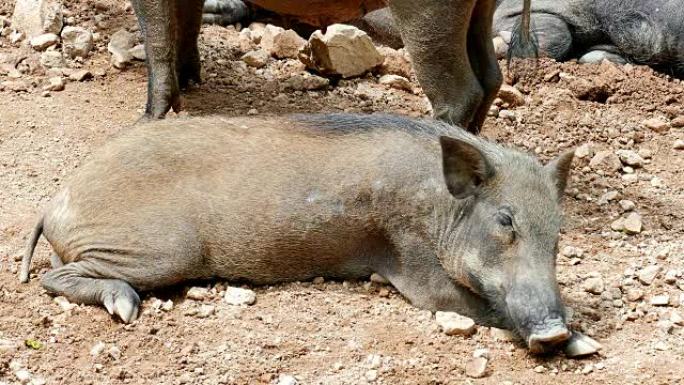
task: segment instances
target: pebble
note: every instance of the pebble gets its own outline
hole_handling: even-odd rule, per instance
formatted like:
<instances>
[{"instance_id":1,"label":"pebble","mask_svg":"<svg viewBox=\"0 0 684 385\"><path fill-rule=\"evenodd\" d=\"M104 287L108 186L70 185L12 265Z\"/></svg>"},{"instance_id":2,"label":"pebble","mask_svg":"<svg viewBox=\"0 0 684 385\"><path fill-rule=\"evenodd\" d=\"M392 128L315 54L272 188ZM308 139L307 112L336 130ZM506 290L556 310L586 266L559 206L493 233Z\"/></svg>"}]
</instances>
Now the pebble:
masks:
<instances>
[{"instance_id":1,"label":"pebble","mask_svg":"<svg viewBox=\"0 0 684 385\"><path fill-rule=\"evenodd\" d=\"M111 55L111 65L118 69L122 69L129 65L133 59L133 55L128 51L135 46L137 39L135 35L123 29L122 29L111 35L107 48Z\"/></svg>"},{"instance_id":2,"label":"pebble","mask_svg":"<svg viewBox=\"0 0 684 385\"><path fill-rule=\"evenodd\" d=\"M77 70L73 72L69 75L69 79L73 81L76 81L81 82L93 78L93 76L91 72L87 70L81 69L82 70Z\"/></svg>"},{"instance_id":3,"label":"pebble","mask_svg":"<svg viewBox=\"0 0 684 385\"><path fill-rule=\"evenodd\" d=\"M33 49L39 51L43 51L49 47L55 45L59 42L59 38L56 34L50 33L42 34L37 36L30 39L29 43Z\"/></svg>"},{"instance_id":4,"label":"pebble","mask_svg":"<svg viewBox=\"0 0 684 385\"><path fill-rule=\"evenodd\" d=\"M494 327L490 327L490 333L492 337L495 341L508 342L510 342L515 341L516 337L515 336L511 331Z\"/></svg>"},{"instance_id":5,"label":"pebble","mask_svg":"<svg viewBox=\"0 0 684 385\"><path fill-rule=\"evenodd\" d=\"M104 342L99 341L91 348L90 352L91 356L96 357L98 356L105 350L106 346Z\"/></svg>"},{"instance_id":6,"label":"pebble","mask_svg":"<svg viewBox=\"0 0 684 385\"><path fill-rule=\"evenodd\" d=\"M261 68L265 66L268 62L270 55L266 50L262 49L252 51L248 52L241 57L241 60L250 66L257 68Z\"/></svg>"},{"instance_id":7,"label":"pebble","mask_svg":"<svg viewBox=\"0 0 684 385\"><path fill-rule=\"evenodd\" d=\"M651 119L644 120L642 123L645 127L650 129L656 132L661 133L668 131L669 127L667 122L660 118L649 118Z\"/></svg>"},{"instance_id":8,"label":"pebble","mask_svg":"<svg viewBox=\"0 0 684 385\"><path fill-rule=\"evenodd\" d=\"M581 145L575 150L575 157L579 159L585 158L591 155L592 153L591 145L589 143L585 143Z\"/></svg>"},{"instance_id":9,"label":"pebble","mask_svg":"<svg viewBox=\"0 0 684 385\"><path fill-rule=\"evenodd\" d=\"M643 290L637 289L629 289L626 294L626 299L631 302L635 302L638 301L643 298L644 294Z\"/></svg>"},{"instance_id":10,"label":"pebble","mask_svg":"<svg viewBox=\"0 0 684 385\"><path fill-rule=\"evenodd\" d=\"M278 378L277 385L297 385L298 383L295 377L289 374L280 374Z\"/></svg>"},{"instance_id":11,"label":"pebble","mask_svg":"<svg viewBox=\"0 0 684 385\"><path fill-rule=\"evenodd\" d=\"M645 285L651 285L654 281L661 269L661 267L656 265L650 265L638 271L637 277L640 282Z\"/></svg>"},{"instance_id":12,"label":"pebble","mask_svg":"<svg viewBox=\"0 0 684 385\"><path fill-rule=\"evenodd\" d=\"M479 348L481 349L476 349L473 353L473 357L477 358L482 357L488 359L490 358L490 353L489 349L483 348Z\"/></svg>"},{"instance_id":13,"label":"pebble","mask_svg":"<svg viewBox=\"0 0 684 385\"><path fill-rule=\"evenodd\" d=\"M651 305L656 306L668 306L670 299L669 295L665 294L660 294L662 295L656 295L652 297L651 298L649 302Z\"/></svg>"},{"instance_id":14,"label":"pebble","mask_svg":"<svg viewBox=\"0 0 684 385\"><path fill-rule=\"evenodd\" d=\"M58 296L53 299L53 300L61 309L62 311L67 312L71 310L77 306L77 305L68 301L68 299L62 296Z\"/></svg>"},{"instance_id":15,"label":"pebble","mask_svg":"<svg viewBox=\"0 0 684 385\"><path fill-rule=\"evenodd\" d=\"M677 150L684 150L684 140L680 139L678 139L674 141L673 148Z\"/></svg>"},{"instance_id":16,"label":"pebble","mask_svg":"<svg viewBox=\"0 0 684 385\"><path fill-rule=\"evenodd\" d=\"M583 257L585 251L581 249L573 246L566 246L562 249L561 254L564 256L568 258L579 258Z\"/></svg>"},{"instance_id":17,"label":"pebble","mask_svg":"<svg viewBox=\"0 0 684 385\"><path fill-rule=\"evenodd\" d=\"M488 360L484 357L476 357L468 361L465 368L465 372L468 377L475 378L483 378L486 374Z\"/></svg>"},{"instance_id":18,"label":"pebble","mask_svg":"<svg viewBox=\"0 0 684 385\"><path fill-rule=\"evenodd\" d=\"M605 289L605 285L603 279L600 277L590 277L585 280L583 286L584 290L589 293L597 295L603 293Z\"/></svg>"},{"instance_id":19,"label":"pebble","mask_svg":"<svg viewBox=\"0 0 684 385\"><path fill-rule=\"evenodd\" d=\"M677 271L673 270L668 270L665 275L664 279L665 283L672 284L676 283L677 279Z\"/></svg>"},{"instance_id":20,"label":"pebble","mask_svg":"<svg viewBox=\"0 0 684 385\"><path fill-rule=\"evenodd\" d=\"M279 59L288 58L297 59L299 52L306 44L306 40L299 36L295 31L290 29L286 30L280 27L269 24L264 29L260 42L260 46L271 55Z\"/></svg>"},{"instance_id":21,"label":"pebble","mask_svg":"<svg viewBox=\"0 0 684 385\"><path fill-rule=\"evenodd\" d=\"M48 91L55 91L55 92L64 90L65 88L65 83L63 78L59 76L55 77L53 77L49 78L48 83L48 84L43 87L43 90Z\"/></svg>"},{"instance_id":22,"label":"pebble","mask_svg":"<svg viewBox=\"0 0 684 385\"><path fill-rule=\"evenodd\" d=\"M586 364L581 371L581 374L588 374L592 372L594 368L593 364Z\"/></svg>"},{"instance_id":23,"label":"pebble","mask_svg":"<svg viewBox=\"0 0 684 385\"><path fill-rule=\"evenodd\" d=\"M574 331L569 341L566 345L564 349L566 356L573 358L577 357L581 357L597 353L602 347L600 343L589 337L583 334Z\"/></svg>"},{"instance_id":24,"label":"pebble","mask_svg":"<svg viewBox=\"0 0 684 385\"><path fill-rule=\"evenodd\" d=\"M28 91L30 86L26 81L22 80L8 80L1 83L0 84L0 89L7 89L14 92L26 92Z\"/></svg>"},{"instance_id":25,"label":"pebble","mask_svg":"<svg viewBox=\"0 0 684 385\"><path fill-rule=\"evenodd\" d=\"M504 109L499 112L498 117L505 120L514 121L516 120L516 115L514 111L506 110Z\"/></svg>"},{"instance_id":26,"label":"pebble","mask_svg":"<svg viewBox=\"0 0 684 385\"><path fill-rule=\"evenodd\" d=\"M604 151L600 151L595 154L589 162L589 166L593 169L600 169L613 172L618 171L622 168L622 164L619 157L616 154L609 150Z\"/></svg>"},{"instance_id":27,"label":"pebble","mask_svg":"<svg viewBox=\"0 0 684 385\"><path fill-rule=\"evenodd\" d=\"M283 82L284 88L299 91L317 90L327 88L330 83L329 79L307 73L306 71L301 73L292 75L292 76Z\"/></svg>"},{"instance_id":28,"label":"pebble","mask_svg":"<svg viewBox=\"0 0 684 385\"><path fill-rule=\"evenodd\" d=\"M662 341L658 341L654 346L654 349L660 351L665 351L669 350L669 347L666 342Z\"/></svg>"},{"instance_id":29,"label":"pebble","mask_svg":"<svg viewBox=\"0 0 684 385\"><path fill-rule=\"evenodd\" d=\"M112 346L108 351L108 356L112 358L113 360L118 361L121 357L121 350L116 346Z\"/></svg>"},{"instance_id":30,"label":"pebble","mask_svg":"<svg viewBox=\"0 0 684 385\"><path fill-rule=\"evenodd\" d=\"M163 302L160 308L161 308L161 310L168 312L172 310L174 306L174 304L172 300L168 300L164 302Z\"/></svg>"},{"instance_id":31,"label":"pebble","mask_svg":"<svg viewBox=\"0 0 684 385\"><path fill-rule=\"evenodd\" d=\"M642 230L642 219L639 214L635 212L630 212L624 220L624 231L628 234L639 234Z\"/></svg>"},{"instance_id":32,"label":"pebble","mask_svg":"<svg viewBox=\"0 0 684 385\"><path fill-rule=\"evenodd\" d=\"M83 58L87 57L94 45L94 41L93 34L88 30L81 27L67 26L61 31L62 45L62 50L65 56L72 58L80 57Z\"/></svg>"},{"instance_id":33,"label":"pebble","mask_svg":"<svg viewBox=\"0 0 684 385\"><path fill-rule=\"evenodd\" d=\"M635 152L630 150L618 150L617 154L623 164L636 168L641 168L644 164L644 159L639 155Z\"/></svg>"},{"instance_id":34,"label":"pebble","mask_svg":"<svg viewBox=\"0 0 684 385\"><path fill-rule=\"evenodd\" d=\"M672 312L669 319L673 324L680 326L684 326L684 317L682 317L682 315L676 311L672 311Z\"/></svg>"},{"instance_id":35,"label":"pebble","mask_svg":"<svg viewBox=\"0 0 684 385\"><path fill-rule=\"evenodd\" d=\"M195 315L195 317L200 318L207 318L214 314L215 312L215 307L210 305L202 305L197 311Z\"/></svg>"},{"instance_id":36,"label":"pebble","mask_svg":"<svg viewBox=\"0 0 684 385\"><path fill-rule=\"evenodd\" d=\"M620 199L619 204L622 210L626 212L631 211L635 209L635 204L633 201L629 200L621 200Z\"/></svg>"},{"instance_id":37,"label":"pebble","mask_svg":"<svg viewBox=\"0 0 684 385\"><path fill-rule=\"evenodd\" d=\"M443 332L447 335L457 335L468 336L473 334L476 330L475 322L471 319L454 312L447 312L437 311L435 315L437 324L438 324Z\"/></svg>"},{"instance_id":38,"label":"pebble","mask_svg":"<svg viewBox=\"0 0 684 385\"><path fill-rule=\"evenodd\" d=\"M391 74L387 74L380 77L378 81L381 84L386 85L393 88L402 90L411 91L413 87L408 79L402 76Z\"/></svg>"},{"instance_id":39,"label":"pebble","mask_svg":"<svg viewBox=\"0 0 684 385\"><path fill-rule=\"evenodd\" d=\"M385 278L379 274L375 273L372 273L370 277L370 281L379 284L389 284L390 282Z\"/></svg>"},{"instance_id":40,"label":"pebble","mask_svg":"<svg viewBox=\"0 0 684 385\"><path fill-rule=\"evenodd\" d=\"M129 54L133 57L133 59L140 61L145 61L146 59L146 55L145 48L144 44L138 44L128 50Z\"/></svg>"},{"instance_id":41,"label":"pebble","mask_svg":"<svg viewBox=\"0 0 684 385\"><path fill-rule=\"evenodd\" d=\"M7 352L9 352L17 349L18 348L18 344L10 340L0 338L0 353Z\"/></svg>"},{"instance_id":42,"label":"pebble","mask_svg":"<svg viewBox=\"0 0 684 385\"><path fill-rule=\"evenodd\" d=\"M544 373L546 370L546 368L542 365L538 365L532 370L536 373Z\"/></svg>"},{"instance_id":43,"label":"pebble","mask_svg":"<svg viewBox=\"0 0 684 385\"><path fill-rule=\"evenodd\" d=\"M43 67L50 68L63 67L65 63L64 64L64 59L62 55L59 51L47 51L42 53L40 59L40 63Z\"/></svg>"},{"instance_id":44,"label":"pebble","mask_svg":"<svg viewBox=\"0 0 684 385\"><path fill-rule=\"evenodd\" d=\"M186 298L198 301L202 301L206 299L210 296L210 293L208 289L203 287L191 287L186 294Z\"/></svg>"},{"instance_id":45,"label":"pebble","mask_svg":"<svg viewBox=\"0 0 684 385\"><path fill-rule=\"evenodd\" d=\"M315 277L312 281L312 283L317 284L323 284L325 281L325 279L326 278L318 276L320 277Z\"/></svg>"},{"instance_id":46,"label":"pebble","mask_svg":"<svg viewBox=\"0 0 684 385\"><path fill-rule=\"evenodd\" d=\"M512 86L506 84L502 84L497 96L504 102L509 104L510 107L514 107L521 106L525 105L525 99L523 94L516 88Z\"/></svg>"},{"instance_id":47,"label":"pebble","mask_svg":"<svg viewBox=\"0 0 684 385\"><path fill-rule=\"evenodd\" d=\"M671 122L671 126L677 128L684 127L684 115L674 118Z\"/></svg>"},{"instance_id":48,"label":"pebble","mask_svg":"<svg viewBox=\"0 0 684 385\"><path fill-rule=\"evenodd\" d=\"M365 377L367 381L372 382L376 381L378 378L378 371L374 369L370 369L372 370L368 370L365 374Z\"/></svg>"},{"instance_id":49,"label":"pebble","mask_svg":"<svg viewBox=\"0 0 684 385\"><path fill-rule=\"evenodd\" d=\"M226 302L232 305L253 305L256 301L256 293L249 289L240 288L236 287L227 287L224 298Z\"/></svg>"},{"instance_id":50,"label":"pebble","mask_svg":"<svg viewBox=\"0 0 684 385\"><path fill-rule=\"evenodd\" d=\"M22 384L26 384L30 382L31 380L31 374L28 370L24 369L23 369L16 371L14 374L18 381Z\"/></svg>"},{"instance_id":51,"label":"pebble","mask_svg":"<svg viewBox=\"0 0 684 385\"><path fill-rule=\"evenodd\" d=\"M616 199L619 194L615 189L604 194L597 200L597 204L602 205L608 204L610 202Z\"/></svg>"}]
</instances>

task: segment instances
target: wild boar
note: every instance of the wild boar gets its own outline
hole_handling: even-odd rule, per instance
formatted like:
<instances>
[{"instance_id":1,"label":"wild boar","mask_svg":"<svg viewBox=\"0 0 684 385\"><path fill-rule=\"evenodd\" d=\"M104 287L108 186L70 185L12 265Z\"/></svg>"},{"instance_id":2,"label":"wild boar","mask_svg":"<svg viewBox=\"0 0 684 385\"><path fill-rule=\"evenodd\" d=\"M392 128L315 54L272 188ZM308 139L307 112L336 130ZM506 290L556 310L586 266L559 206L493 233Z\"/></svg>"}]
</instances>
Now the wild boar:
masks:
<instances>
[{"instance_id":1,"label":"wild boar","mask_svg":"<svg viewBox=\"0 0 684 385\"><path fill-rule=\"evenodd\" d=\"M78 303L103 305L126 323L137 319L140 292L196 279L217 278L263 284L309 279L319 276L341 279L366 277L375 272L389 280L413 305L426 309L456 311L484 324L514 329L534 352L542 352L570 338L556 278L555 262L561 219L560 202L573 158L572 150L544 166L530 155L489 142L446 123L393 116L332 114L267 119L210 117L157 121L131 129L108 143L74 174L67 186L48 204L31 236L20 273L20 281L28 281L31 256L42 233L55 251L54 268L42 277L43 288Z\"/></svg>"}]
</instances>

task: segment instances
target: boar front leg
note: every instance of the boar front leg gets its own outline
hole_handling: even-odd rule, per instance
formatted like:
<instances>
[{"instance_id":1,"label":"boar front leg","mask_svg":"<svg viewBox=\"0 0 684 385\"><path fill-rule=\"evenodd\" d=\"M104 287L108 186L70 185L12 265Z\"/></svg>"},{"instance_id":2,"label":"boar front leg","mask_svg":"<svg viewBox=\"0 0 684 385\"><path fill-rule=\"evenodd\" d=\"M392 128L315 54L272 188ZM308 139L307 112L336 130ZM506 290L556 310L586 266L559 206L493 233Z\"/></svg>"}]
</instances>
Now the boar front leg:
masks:
<instances>
[{"instance_id":1,"label":"boar front leg","mask_svg":"<svg viewBox=\"0 0 684 385\"><path fill-rule=\"evenodd\" d=\"M145 117L157 119L163 118L172 107L175 111L179 111L181 106L178 78L176 70L177 60L176 52L177 36L176 4L174 0L133 0L134 7L145 41L146 61L148 72L148 87Z\"/></svg>"},{"instance_id":2,"label":"boar front leg","mask_svg":"<svg viewBox=\"0 0 684 385\"><path fill-rule=\"evenodd\" d=\"M468 27L475 4L475 0L432 0L419 2L411 0L391 0L389 5L404 43L411 56L419 82L432 105L434 117L467 128L470 124L484 97L484 91L471 65L468 55Z\"/></svg>"}]
</instances>

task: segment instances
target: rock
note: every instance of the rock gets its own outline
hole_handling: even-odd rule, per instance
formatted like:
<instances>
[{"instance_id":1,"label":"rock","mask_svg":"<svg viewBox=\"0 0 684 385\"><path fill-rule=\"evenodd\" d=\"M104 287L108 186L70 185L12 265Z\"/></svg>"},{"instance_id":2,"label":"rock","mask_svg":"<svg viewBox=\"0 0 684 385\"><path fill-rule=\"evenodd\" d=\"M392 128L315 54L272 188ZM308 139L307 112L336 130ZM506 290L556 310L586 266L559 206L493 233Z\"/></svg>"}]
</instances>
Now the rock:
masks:
<instances>
[{"instance_id":1,"label":"rock","mask_svg":"<svg viewBox=\"0 0 684 385\"><path fill-rule=\"evenodd\" d=\"M499 88L498 97L502 99L504 102L509 104L509 107L514 107L521 106L525 105L525 99L523 94L516 88L512 86L506 84L502 84L500 90Z\"/></svg>"},{"instance_id":2,"label":"rock","mask_svg":"<svg viewBox=\"0 0 684 385\"><path fill-rule=\"evenodd\" d=\"M14 29L24 33L30 38L45 33L59 34L63 26L62 7L59 0L17 0L15 4L12 20L12 25Z\"/></svg>"},{"instance_id":3,"label":"rock","mask_svg":"<svg viewBox=\"0 0 684 385\"><path fill-rule=\"evenodd\" d=\"M215 307L210 305L202 305L197 311L194 315L198 318L207 318L209 317L215 313Z\"/></svg>"},{"instance_id":4,"label":"rock","mask_svg":"<svg viewBox=\"0 0 684 385\"><path fill-rule=\"evenodd\" d=\"M594 354L598 352L602 347L598 342L591 338L582 334L577 332L573 332L569 342L566 345L564 351L567 357L575 358L576 357L581 357Z\"/></svg>"},{"instance_id":5,"label":"rock","mask_svg":"<svg viewBox=\"0 0 684 385\"><path fill-rule=\"evenodd\" d=\"M0 338L0 353L11 352L18 349L19 348L19 344L10 340Z\"/></svg>"},{"instance_id":6,"label":"rock","mask_svg":"<svg viewBox=\"0 0 684 385\"><path fill-rule=\"evenodd\" d=\"M49 47L56 45L59 41L59 37L55 34L51 33L44 34L38 35L30 39L29 43L32 48L38 51L43 51Z\"/></svg>"},{"instance_id":7,"label":"rock","mask_svg":"<svg viewBox=\"0 0 684 385\"><path fill-rule=\"evenodd\" d=\"M684 150L684 140L680 139L676 139L673 145L673 149L680 150Z\"/></svg>"},{"instance_id":8,"label":"rock","mask_svg":"<svg viewBox=\"0 0 684 385\"><path fill-rule=\"evenodd\" d=\"M653 155L652 151L650 149L646 148L640 148L637 153L638 153L638 155L645 159L651 159Z\"/></svg>"},{"instance_id":9,"label":"rock","mask_svg":"<svg viewBox=\"0 0 684 385\"><path fill-rule=\"evenodd\" d=\"M585 100L603 103L615 92L611 85L607 80L600 78L593 78L589 79L581 78L572 78L567 86L577 99L581 100Z\"/></svg>"},{"instance_id":10,"label":"rock","mask_svg":"<svg viewBox=\"0 0 684 385\"><path fill-rule=\"evenodd\" d=\"M593 169L601 169L605 171L611 171L613 172L618 171L622 168L622 164L618 156L609 150L598 152L594 155L588 165Z\"/></svg>"},{"instance_id":11,"label":"rock","mask_svg":"<svg viewBox=\"0 0 684 385\"><path fill-rule=\"evenodd\" d=\"M44 90L49 91L55 91L55 92L64 90L65 87L65 83L62 77L56 76L58 77L52 77L48 80L48 84L43 87Z\"/></svg>"},{"instance_id":12,"label":"rock","mask_svg":"<svg viewBox=\"0 0 684 385\"><path fill-rule=\"evenodd\" d=\"M624 231L628 234L639 234L642 230L642 219L639 214L635 212L630 212L627 216L624 221Z\"/></svg>"},{"instance_id":13,"label":"rock","mask_svg":"<svg viewBox=\"0 0 684 385\"><path fill-rule=\"evenodd\" d=\"M583 284L583 289L587 292L598 295L604 292L605 286L603 279L600 277L590 277L585 280Z\"/></svg>"},{"instance_id":14,"label":"rock","mask_svg":"<svg viewBox=\"0 0 684 385\"><path fill-rule=\"evenodd\" d=\"M665 294L660 294L662 295L656 295L652 297L651 298L649 302L651 305L656 306L668 306L670 298L669 295Z\"/></svg>"},{"instance_id":15,"label":"rock","mask_svg":"<svg viewBox=\"0 0 684 385\"><path fill-rule=\"evenodd\" d=\"M50 68L63 67L65 63L61 53L58 51L48 51L41 54L40 61L41 65L46 68Z\"/></svg>"},{"instance_id":16,"label":"rock","mask_svg":"<svg viewBox=\"0 0 684 385\"><path fill-rule=\"evenodd\" d=\"M651 119L644 120L642 123L645 127L650 129L656 132L661 133L667 132L669 129L668 123L664 120L660 118L649 118Z\"/></svg>"},{"instance_id":17,"label":"rock","mask_svg":"<svg viewBox=\"0 0 684 385\"><path fill-rule=\"evenodd\" d=\"M378 378L378 371L374 369L373 369L366 371L365 377L368 382L373 382L377 380Z\"/></svg>"},{"instance_id":18,"label":"rock","mask_svg":"<svg viewBox=\"0 0 684 385\"><path fill-rule=\"evenodd\" d=\"M347 78L358 76L363 74L382 64L384 60L373 44L371 38L364 32L355 27L342 24L334 24L328 27L324 35L319 29L313 33L305 47L300 58L308 67L324 74L337 75Z\"/></svg>"},{"instance_id":19,"label":"rock","mask_svg":"<svg viewBox=\"0 0 684 385\"><path fill-rule=\"evenodd\" d=\"M30 88L30 84L27 82L23 80L8 80L1 83L0 84L0 89L6 89L15 92L28 92L29 88Z\"/></svg>"},{"instance_id":20,"label":"rock","mask_svg":"<svg viewBox=\"0 0 684 385\"><path fill-rule=\"evenodd\" d=\"M264 23L260 22L253 22L248 26L248 30L250 31L250 37L254 43L259 44L263 36L265 29L266 25Z\"/></svg>"},{"instance_id":21,"label":"rock","mask_svg":"<svg viewBox=\"0 0 684 385\"><path fill-rule=\"evenodd\" d=\"M645 285L651 285L654 281L661 269L661 267L657 265L650 265L638 271L637 277L640 282Z\"/></svg>"},{"instance_id":22,"label":"rock","mask_svg":"<svg viewBox=\"0 0 684 385\"><path fill-rule=\"evenodd\" d=\"M393 88L409 91L412 91L412 86L409 80L404 77L398 75L388 74L380 77L378 81L381 84L389 86Z\"/></svg>"},{"instance_id":23,"label":"rock","mask_svg":"<svg viewBox=\"0 0 684 385\"><path fill-rule=\"evenodd\" d=\"M684 317L677 312L677 311L673 311L671 312L669 320L674 324L680 326L684 326Z\"/></svg>"},{"instance_id":24,"label":"rock","mask_svg":"<svg viewBox=\"0 0 684 385\"><path fill-rule=\"evenodd\" d=\"M478 358L478 357L482 357L488 359L489 359L490 355L489 349L483 348L479 349L476 349L473 353L473 357Z\"/></svg>"},{"instance_id":25,"label":"rock","mask_svg":"<svg viewBox=\"0 0 684 385\"><path fill-rule=\"evenodd\" d=\"M575 157L580 159L585 158L591 155L592 151L591 147L589 143L587 143L580 145L575 151Z\"/></svg>"},{"instance_id":26,"label":"rock","mask_svg":"<svg viewBox=\"0 0 684 385\"><path fill-rule=\"evenodd\" d=\"M103 342L99 341L91 348L90 352L91 356L96 357L103 353L107 345Z\"/></svg>"},{"instance_id":27,"label":"rock","mask_svg":"<svg viewBox=\"0 0 684 385\"><path fill-rule=\"evenodd\" d=\"M293 75L289 78L283 82L283 86L287 89L302 91L311 90L317 90L327 88L330 83L329 79L307 73L308 72L302 72L302 73Z\"/></svg>"},{"instance_id":28,"label":"rock","mask_svg":"<svg viewBox=\"0 0 684 385\"><path fill-rule=\"evenodd\" d=\"M257 68L261 68L265 66L268 62L270 55L266 50L262 49L257 50L248 52L241 57L241 60L245 62L248 65Z\"/></svg>"},{"instance_id":29,"label":"rock","mask_svg":"<svg viewBox=\"0 0 684 385\"><path fill-rule=\"evenodd\" d=\"M665 351L669 350L669 347L667 343L663 341L659 341L654 345L654 349L660 351Z\"/></svg>"},{"instance_id":30,"label":"rock","mask_svg":"<svg viewBox=\"0 0 684 385\"><path fill-rule=\"evenodd\" d=\"M402 76L406 78L410 78L412 70L411 62L404 49L397 50L387 47L379 47L378 52L384 57L383 62L378 68L378 73L382 75L391 74Z\"/></svg>"},{"instance_id":31,"label":"rock","mask_svg":"<svg viewBox=\"0 0 684 385\"><path fill-rule=\"evenodd\" d=\"M118 361L121 357L121 350L116 346L111 346L109 350L108 351L108 356L112 358L114 361Z\"/></svg>"},{"instance_id":32,"label":"rock","mask_svg":"<svg viewBox=\"0 0 684 385\"><path fill-rule=\"evenodd\" d=\"M487 367L488 360L483 357L477 357L468 361L465 368L465 372L468 377L475 378L481 378L485 376Z\"/></svg>"},{"instance_id":33,"label":"rock","mask_svg":"<svg viewBox=\"0 0 684 385\"><path fill-rule=\"evenodd\" d=\"M256 301L256 293L252 290L235 287L227 287L224 298L226 302L232 305L253 305Z\"/></svg>"},{"instance_id":34,"label":"rock","mask_svg":"<svg viewBox=\"0 0 684 385\"><path fill-rule=\"evenodd\" d=\"M671 127L678 128L684 127L684 115L674 118L670 123Z\"/></svg>"},{"instance_id":35,"label":"rock","mask_svg":"<svg viewBox=\"0 0 684 385\"><path fill-rule=\"evenodd\" d=\"M610 202L616 199L619 195L618 191L613 190L604 194L600 197L599 198L598 197L597 204L602 205L608 204Z\"/></svg>"},{"instance_id":36,"label":"rock","mask_svg":"<svg viewBox=\"0 0 684 385\"><path fill-rule=\"evenodd\" d=\"M456 335L469 336L473 334L476 330L475 322L471 319L454 312L448 312L436 311L436 321L442 330L447 335Z\"/></svg>"},{"instance_id":37,"label":"rock","mask_svg":"<svg viewBox=\"0 0 684 385\"><path fill-rule=\"evenodd\" d=\"M300 50L306 45L306 40L299 36L295 31L290 29L286 30L280 27L268 24L265 28L260 41L260 46L266 51L276 58L297 58Z\"/></svg>"},{"instance_id":38,"label":"rock","mask_svg":"<svg viewBox=\"0 0 684 385\"><path fill-rule=\"evenodd\" d=\"M198 301L203 301L209 297L210 297L210 293L208 289L207 288L199 287L191 287L186 294L186 298Z\"/></svg>"},{"instance_id":39,"label":"rock","mask_svg":"<svg viewBox=\"0 0 684 385\"><path fill-rule=\"evenodd\" d=\"M634 167L634 168L638 168L642 167L644 163L644 159L635 152L630 150L618 150L617 154L623 164Z\"/></svg>"},{"instance_id":40,"label":"rock","mask_svg":"<svg viewBox=\"0 0 684 385\"><path fill-rule=\"evenodd\" d=\"M370 277L370 281L375 283L385 285L390 283L387 279L380 275L376 273L372 273Z\"/></svg>"},{"instance_id":41,"label":"rock","mask_svg":"<svg viewBox=\"0 0 684 385\"><path fill-rule=\"evenodd\" d=\"M28 370L24 369L23 369L16 371L14 374L18 381L22 384L28 384L31 380L31 374Z\"/></svg>"},{"instance_id":42,"label":"rock","mask_svg":"<svg viewBox=\"0 0 684 385\"><path fill-rule=\"evenodd\" d=\"M133 47L128 50L128 51L132 56L135 60L144 61L146 60L146 55L145 48L144 44L138 44Z\"/></svg>"},{"instance_id":43,"label":"rock","mask_svg":"<svg viewBox=\"0 0 684 385\"><path fill-rule=\"evenodd\" d=\"M619 204L622 210L626 212L631 211L635 209L635 204L633 201L629 200L621 200L620 199Z\"/></svg>"},{"instance_id":44,"label":"rock","mask_svg":"<svg viewBox=\"0 0 684 385\"><path fill-rule=\"evenodd\" d=\"M163 302L160 308L162 310L166 312L168 312L172 310L174 306L174 304L172 300L168 300L164 302Z\"/></svg>"},{"instance_id":45,"label":"rock","mask_svg":"<svg viewBox=\"0 0 684 385\"><path fill-rule=\"evenodd\" d=\"M277 381L276 385L297 385L298 383L295 377L289 374L280 374Z\"/></svg>"},{"instance_id":46,"label":"rock","mask_svg":"<svg viewBox=\"0 0 684 385\"><path fill-rule=\"evenodd\" d=\"M503 59L506 57L508 52L509 46L501 36L497 36L493 38L492 42L494 46L494 50L497 58L498 60Z\"/></svg>"},{"instance_id":47,"label":"rock","mask_svg":"<svg viewBox=\"0 0 684 385\"><path fill-rule=\"evenodd\" d=\"M621 217L616 220L612 222L610 226L612 230L621 232L624 231L625 227L624 226L625 219Z\"/></svg>"},{"instance_id":48,"label":"rock","mask_svg":"<svg viewBox=\"0 0 684 385\"><path fill-rule=\"evenodd\" d=\"M581 373L581 374L585 374L584 375L588 374L592 372L594 368L593 364L587 364L582 368Z\"/></svg>"},{"instance_id":49,"label":"rock","mask_svg":"<svg viewBox=\"0 0 684 385\"><path fill-rule=\"evenodd\" d=\"M93 34L87 29L79 27L67 26L61 31L62 45L62 51L67 57L74 58L79 57L84 58L88 56L94 45Z\"/></svg>"},{"instance_id":50,"label":"rock","mask_svg":"<svg viewBox=\"0 0 684 385\"><path fill-rule=\"evenodd\" d=\"M23 40L25 38L25 34L21 32L15 31L14 31L9 35L9 39L12 44L16 44Z\"/></svg>"},{"instance_id":51,"label":"rock","mask_svg":"<svg viewBox=\"0 0 684 385\"><path fill-rule=\"evenodd\" d=\"M629 289L626 293L626 299L631 302L634 302L638 301L643 298L644 294L643 290L638 289L634 288L633 289Z\"/></svg>"},{"instance_id":52,"label":"rock","mask_svg":"<svg viewBox=\"0 0 684 385\"><path fill-rule=\"evenodd\" d=\"M76 81L81 82L93 78L93 76L91 72L87 70L81 69L82 70L77 70L73 72L69 75L69 79L73 81Z\"/></svg>"},{"instance_id":53,"label":"rock","mask_svg":"<svg viewBox=\"0 0 684 385\"><path fill-rule=\"evenodd\" d=\"M112 35L107 47L108 51L112 54L111 63L116 69L123 69L129 65L133 59L133 55L128 51L136 45L137 40L136 36L123 29L121 29Z\"/></svg>"},{"instance_id":54,"label":"rock","mask_svg":"<svg viewBox=\"0 0 684 385\"><path fill-rule=\"evenodd\" d=\"M510 120L508 121L514 122L515 121L517 117L514 111L506 110L505 109L500 111L498 117L505 120Z\"/></svg>"}]
</instances>

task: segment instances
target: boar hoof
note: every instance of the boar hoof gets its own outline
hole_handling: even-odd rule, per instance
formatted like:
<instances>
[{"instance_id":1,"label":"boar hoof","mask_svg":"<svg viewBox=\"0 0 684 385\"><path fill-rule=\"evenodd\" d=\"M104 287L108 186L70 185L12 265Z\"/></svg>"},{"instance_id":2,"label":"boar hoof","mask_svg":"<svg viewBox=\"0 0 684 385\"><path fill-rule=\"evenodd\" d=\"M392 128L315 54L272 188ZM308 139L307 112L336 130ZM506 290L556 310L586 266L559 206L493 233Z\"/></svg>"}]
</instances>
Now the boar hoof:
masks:
<instances>
[{"instance_id":1,"label":"boar hoof","mask_svg":"<svg viewBox=\"0 0 684 385\"><path fill-rule=\"evenodd\" d=\"M112 315L116 315L125 323L130 323L134 321L138 318L138 314L140 303L139 297L135 291L132 288L128 287L126 289L116 292L108 293L104 298L103 303L108 312Z\"/></svg>"},{"instance_id":2,"label":"boar hoof","mask_svg":"<svg viewBox=\"0 0 684 385\"><path fill-rule=\"evenodd\" d=\"M528 339L528 345L531 352L536 354L547 352L553 348L561 345L569 339L571 335L570 331L564 326L555 326L552 328L533 333Z\"/></svg>"}]
</instances>

